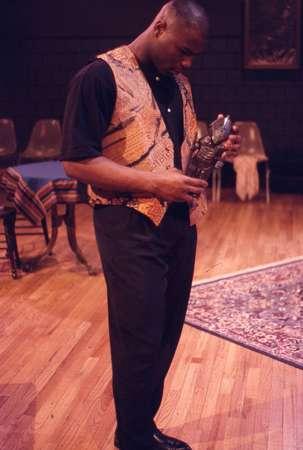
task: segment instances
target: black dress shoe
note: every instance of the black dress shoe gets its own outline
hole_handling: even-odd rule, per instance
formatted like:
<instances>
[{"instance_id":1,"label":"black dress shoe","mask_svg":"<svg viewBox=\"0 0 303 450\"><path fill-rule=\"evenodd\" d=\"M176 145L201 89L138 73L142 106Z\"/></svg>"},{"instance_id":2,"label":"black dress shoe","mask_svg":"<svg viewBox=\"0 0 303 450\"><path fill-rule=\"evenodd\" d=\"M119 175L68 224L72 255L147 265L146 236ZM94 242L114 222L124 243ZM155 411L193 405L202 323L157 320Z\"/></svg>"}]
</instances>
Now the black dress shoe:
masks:
<instances>
[{"instance_id":1,"label":"black dress shoe","mask_svg":"<svg viewBox=\"0 0 303 450\"><path fill-rule=\"evenodd\" d=\"M160 430L156 429L153 434L153 438L158 447L155 447L155 448L171 450L192 450L190 446L183 441L180 440L174 437L168 436L162 433Z\"/></svg>"},{"instance_id":2,"label":"black dress shoe","mask_svg":"<svg viewBox=\"0 0 303 450\"><path fill-rule=\"evenodd\" d=\"M180 440L176 438L163 434L160 430L156 429L153 433L153 450L192 450L190 446L183 441ZM115 433L114 442L115 447L119 449L120 448L117 433Z\"/></svg>"}]
</instances>

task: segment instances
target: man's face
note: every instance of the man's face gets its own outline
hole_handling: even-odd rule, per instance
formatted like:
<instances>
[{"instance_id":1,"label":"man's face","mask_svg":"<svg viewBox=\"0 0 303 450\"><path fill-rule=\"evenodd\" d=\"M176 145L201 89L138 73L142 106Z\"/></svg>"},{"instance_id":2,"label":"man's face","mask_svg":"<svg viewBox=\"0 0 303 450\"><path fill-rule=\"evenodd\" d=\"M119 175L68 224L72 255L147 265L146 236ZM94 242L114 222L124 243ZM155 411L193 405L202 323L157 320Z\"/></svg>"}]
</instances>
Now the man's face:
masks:
<instances>
[{"instance_id":1,"label":"man's face","mask_svg":"<svg viewBox=\"0 0 303 450\"><path fill-rule=\"evenodd\" d=\"M156 33L156 38L153 55L153 60L154 64L160 73L179 73L191 67L193 58L201 53L203 50L205 39L203 31L197 27L192 27L186 26L179 22L177 22L169 26L159 27L158 33Z\"/></svg>"}]
</instances>

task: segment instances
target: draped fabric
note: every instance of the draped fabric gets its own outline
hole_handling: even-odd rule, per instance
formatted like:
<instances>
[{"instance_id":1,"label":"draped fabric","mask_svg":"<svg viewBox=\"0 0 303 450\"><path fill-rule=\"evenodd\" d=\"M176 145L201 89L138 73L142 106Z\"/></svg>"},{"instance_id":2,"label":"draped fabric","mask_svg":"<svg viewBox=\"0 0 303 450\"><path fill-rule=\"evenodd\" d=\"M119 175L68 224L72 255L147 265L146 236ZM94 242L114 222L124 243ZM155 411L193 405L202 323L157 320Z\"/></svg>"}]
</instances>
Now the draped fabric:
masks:
<instances>
[{"instance_id":1,"label":"draped fabric","mask_svg":"<svg viewBox=\"0 0 303 450\"><path fill-rule=\"evenodd\" d=\"M240 199L243 201L247 199L250 200L259 192L259 177L257 167L258 160L255 156L241 154L237 156L234 160L234 169L237 175L236 178L236 192Z\"/></svg>"}]
</instances>

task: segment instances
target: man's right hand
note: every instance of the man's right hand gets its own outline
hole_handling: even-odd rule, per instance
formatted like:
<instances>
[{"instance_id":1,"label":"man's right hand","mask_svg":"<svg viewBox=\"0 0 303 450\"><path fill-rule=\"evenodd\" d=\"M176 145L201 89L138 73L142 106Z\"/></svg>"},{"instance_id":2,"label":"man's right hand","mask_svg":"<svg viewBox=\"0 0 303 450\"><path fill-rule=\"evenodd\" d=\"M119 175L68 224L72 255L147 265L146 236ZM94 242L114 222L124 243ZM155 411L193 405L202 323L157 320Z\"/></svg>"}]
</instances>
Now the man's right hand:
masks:
<instances>
[{"instance_id":1,"label":"man's right hand","mask_svg":"<svg viewBox=\"0 0 303 450\"><path fill-rule=\"evenodd\" d=\"M124 166L116 163L103 156L79 161L64 161L64 168L68 176L75 178L86 184L92 184L98 187L104 192L130 193L135 197L143 197L147 198L155 196L161 201L176 202L186 202L193 208L197 202L197 199L207 186L207 182L200 179L187 176L176 168L155 172L150 172Z\"/></svg>"},{"instance_id":2,"label":"man's right hand","mask_svg":"<svg viewBox=\"0 0 303 450\"><path fill-rule=\"evenodd\" d=\"M155 173L155 185L154 194L158 199L170 202L185 202L189 204L189 206L194 206L196 202L196 198L200 196L204 190L208 185L206 181L197 178L193 178L185 175L176 168Z\"/></svg>"}]
</instances>

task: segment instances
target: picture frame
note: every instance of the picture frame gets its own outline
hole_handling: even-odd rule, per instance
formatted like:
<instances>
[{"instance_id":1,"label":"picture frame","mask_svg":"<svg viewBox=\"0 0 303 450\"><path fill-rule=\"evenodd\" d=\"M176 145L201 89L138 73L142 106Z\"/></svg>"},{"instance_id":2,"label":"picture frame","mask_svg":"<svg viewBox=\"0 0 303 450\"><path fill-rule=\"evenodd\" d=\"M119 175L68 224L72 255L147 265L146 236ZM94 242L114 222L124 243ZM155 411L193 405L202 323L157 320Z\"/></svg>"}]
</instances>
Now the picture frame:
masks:
<instances>
[{"instance_id":1,"label":"picture frame","mask_svg":"<svg viewBox=\"0 0 303 450\"><path fill-rule=\"evenodd\" d=\"M269 1L259 0L245 0L244 35L244 68L256 70L261 69L298 69L300 66L301 16L301 0L273 0Z\"/></svg>"}]
</instances>

